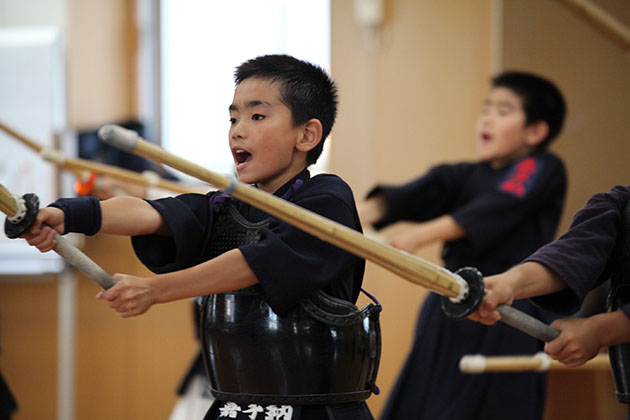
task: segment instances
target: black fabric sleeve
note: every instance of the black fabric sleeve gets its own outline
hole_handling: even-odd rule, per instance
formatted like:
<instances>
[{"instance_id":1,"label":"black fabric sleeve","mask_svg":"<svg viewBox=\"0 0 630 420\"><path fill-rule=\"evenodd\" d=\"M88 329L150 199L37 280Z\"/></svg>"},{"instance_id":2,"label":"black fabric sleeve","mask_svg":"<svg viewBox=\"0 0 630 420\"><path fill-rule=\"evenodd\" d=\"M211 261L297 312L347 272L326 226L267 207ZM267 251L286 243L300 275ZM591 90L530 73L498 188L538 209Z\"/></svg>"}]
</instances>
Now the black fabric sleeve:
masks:
<instances>
[{"instance_id":1,"label":"black fabric sleeve","mask_svg":"<svg viewBox=\"0 0 630 420\"><path fill-rule=\"evenodd\" d=\"M363 268L356 269L358 264L364 264L363 260L282 221L273 218L268 229L265 229L260 242L252 245L241 246L240 250L259 281L264 298L276 313L283 314L301 300L317 290L330 286L331 282L341 279L351 279L355 272L360 285L363 273ZM349 227L359 229L354 202L335 194L319 193L306 195L298 193L295 198L295 204ZM351 301L355 300L357 296L338 296Z\"/></svg>"},{"instance_id":2,"label":"black fabric sleeve","mask_svg":"<svg viewBox=\"0 0 630 420\"><path fill-rule=\"evenodd\" d=\"M360 288L365 261L275 218L271 218L268 228L263 230L259 243L238 247L258 280L262 296L277 314L283 314L317 289L333 290L331 295L350 301L355 301ZM203 251L207 246L211 231L212 219L211 197L194 194L187 194L172 198L148 201L162 216L172 232L172 236L146 235L133 237L132 241L137 255L148 268L157 273L169 272L189 267L207 261ZM297 192L291 201L296 204L350 227L361 230L350 188L341 181L331 182L329 177L326 182L307 182ZM247 213L249 207L242 203L238 207Z\"/></svg>"},{"instance_id":3,"label":"black fabric sleeve","mask_svg":"<svg viewBox=\"0 0 630 420\"><path fill-rule=\"evenodd\" d=\"M620 210L613 197L607 194L599 194L592 197L585 206L575 214L571 225L568 231L555 241L541 248L525 260L540 263L560 277L569 288L553 294L532 298L535 303L545 308L559 313L568 314L573 313L579 309L584 298L589 291L606 280L605 270L616 243L620 220Z\"/></svg>"},{"instance_id":4,"label":"black fabric sleeve","mask_svg":"<svg viewBox=\"0 0 630 420\"><path fill-rule=\"evenodd\" d=\"M382 196L386 204L386 213L382 220L374 225L377 230L399 221L414 221L419 222L426 221L447 213L454 205L453 199L457 196L457 192L465 178L472 168L472 164L466 163L444 164L433 167L423 176L402 186L381 185L377 186L368 193L367 198Z\"/></svg>"},{"instance_id":5,"label":"black fabric sleeve","mask_svg":"<svg viewBox=\"0 0 630 420\"><path fill-rule=\"evenodd\" d=\"M145 266L155 273L161 273L170 272L190 267L204 261L202 252L209 233L212 222L212 215L209 196L198 194L183 194L183 195L155 200L145 200L158 211L170 229L171 236L153 235L141 235L132 237L132 243L137 256Z\"/></svg>"},{"instance_id":6,"label":"black fabric sleeve","mask_svg":"<svg viewBox=\"0 0 630 420\"><path fill-rule=\"evenodd\" d=\"M64 234L72 232L84 234L90 236L96 234L100 230L102 222L102 214L99 200L95 197L89 196L74 198L61 198L49 205L49 207L53 207L61 209L64 213L64 226L65 230Z\"/></svg>"},{"instance_id":7,"label":"black fabric sleeve","mask_svg":"<svg viewBox=\"0 0 630 420\"><path fill-rule=\"evenodd\" d=\"M560 160L551 155L540 155L535 157L529 156L516 162L494 189L459 207L450 213L459 226L463 228L469 241L480 249L509 232L537 209L544 208L552 200L561 200L557 205L561 208L566 189L566 175L564 166Z\"/></svg>"}]
</instances>

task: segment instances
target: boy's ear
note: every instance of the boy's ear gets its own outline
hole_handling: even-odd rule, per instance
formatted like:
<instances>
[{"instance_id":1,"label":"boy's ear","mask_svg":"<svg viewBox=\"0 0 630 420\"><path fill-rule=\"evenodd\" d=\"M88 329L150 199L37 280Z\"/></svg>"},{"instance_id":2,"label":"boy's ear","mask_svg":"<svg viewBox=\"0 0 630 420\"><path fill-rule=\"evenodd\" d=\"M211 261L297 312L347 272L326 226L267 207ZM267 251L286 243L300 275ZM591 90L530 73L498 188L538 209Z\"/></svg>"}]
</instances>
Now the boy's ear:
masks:
<instances>
[{"instance_id":1,"label":"boy's ear","mask_svg":"<svg viewBox=\"0 0 630 420\"><path fill-rule=\"evenodd\" d=\"M526 128L526 142L528 146L537 146L546 138L549 133L549 128L548 124L544 121L538 121L528 125Z\"/></svg>"},{"instance_id":2,"label":"boy's ear","mask_svg":"<svg viewBox=\"0 0 630 420\"><path fill-rule=\"evenodd\" d=\"M302 135L296 143L296 149L300 151L307 152L311 150L317 146L321 140L323 129L321 122L317 119L313 118L308 121L302 125Z\"/></svg>"}]
</instances>

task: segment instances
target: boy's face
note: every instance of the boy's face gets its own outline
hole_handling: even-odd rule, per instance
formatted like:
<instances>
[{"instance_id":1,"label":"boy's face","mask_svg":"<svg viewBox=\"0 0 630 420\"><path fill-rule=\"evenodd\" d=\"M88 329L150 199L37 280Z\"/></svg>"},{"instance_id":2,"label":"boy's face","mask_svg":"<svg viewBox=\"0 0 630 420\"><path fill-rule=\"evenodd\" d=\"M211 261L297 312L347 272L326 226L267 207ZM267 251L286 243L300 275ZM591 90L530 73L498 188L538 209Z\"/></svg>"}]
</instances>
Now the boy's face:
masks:
<instances>
[{"instance_id":1,"label":"boy's face","mask_svg":"<svg viewBox=\"0 0 630 420\"><path fill-rule=\"evenodd\" d=\"M295 146L301 135L301 126L294 127L290 109L280 101L278 84L257 78L244 79L235 89L233 101L229 108L230 119L229 142L239 178L244 183L257 184L260 189L272 193L300 172L306 165L305 155L297 153Z\"/></svg>"},{"instance_id":2,"label":"boy's face","mask_svg":"<svg viewBox=\"0 0 630 420\"><path fill-rule=\"evenodd\" d=\"M493 168L499 168L532 151L533 147L528 140L528 128L525 124L526 118L520 97L511 90L504 87L496 87L491 90L485 102L481 113L477 120L476 128L478 157L483 161L488 162Z\"/></svg>"}]
</instances>

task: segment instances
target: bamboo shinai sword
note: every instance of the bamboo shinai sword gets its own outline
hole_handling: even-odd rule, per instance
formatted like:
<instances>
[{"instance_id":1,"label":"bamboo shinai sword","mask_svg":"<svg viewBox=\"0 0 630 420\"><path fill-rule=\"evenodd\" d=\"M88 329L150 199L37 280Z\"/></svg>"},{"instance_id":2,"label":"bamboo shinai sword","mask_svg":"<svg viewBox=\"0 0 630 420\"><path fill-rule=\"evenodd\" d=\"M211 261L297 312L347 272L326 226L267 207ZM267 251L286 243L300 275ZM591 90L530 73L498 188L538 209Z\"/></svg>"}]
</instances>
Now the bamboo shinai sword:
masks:
<instances>
[{"instance_id":1,"label":"bamboo shinai sword","mask_svg":"<svg viewBox=\"0 0 630 420\"><path fill-rule=\"evenodd\" d=\"M461 358L459 363L460 371L470 374L476 374L490 372L512 372L535 371L564 370L575 370L606 371L610 370L610 362L607 354L599 354L592 359L581 365L576 367L568 367L557 361L551 359L550 356L543 352L539 352L532 356L498 356L466 355Z\"/></svg>"},{"instance_id":2,"label":"bamboo shinai sword","mask_svg":"<svg viewBox=\"0 0 630 420\"><path fill-rule=\"evenodd\" d=\"M39 200L36 194L26 194L21 197L13 196L4 186L0 184L0 211L7 215L5 222L5 233L9 238L14 239L25 233L34 221L38 213L39 207ZM69 263L93 280L104 289L108 289L115 284L115 280L99 266L76 247L56 232L55 237L56 245L52 248Z\"/></svg>"},{"instance_id":3,"label":"bamboo shinai sword","mask_svg":"<svg viewBox=\"0 0 630 420\"><path fill-rule=\"evenodd\" d=\"M131 183L147 187L153 186L178 193L185 193L198 192L192 189L187 188L180 183L163 179L155 173L149 172L141 174L136 172L105 164L84 159L66 157L61 151L43 146L35 141L27 137L0 121L0 130L13 137L40 155L43 159L52 163L60 168L73 173L80 179L85 173L94 173L105 175Z\"/></svg>"},{"instance_id":4,"label":"bamboo shinai sword","mask_svg":"<svg viewBox=\"0 0 630 420\"><path fill-rule=\"evenodd\" d=\"M140 137L137 132L109 123L99 129L98 134L102 141L119 149L139 155L158 163L164 164L213 185L224 192L234 197L338 247L360 257L373 262L409 281L442 295L442 307L448 316L456 319L463 318L476 310L483 298L483 277L479 271L470 267L463 268L454 273L423 259L367 237L355 230L246 184L239 182L234 178L218 174L170 153ZM528 315L508 305L498 305L497 309L503 322L544 341L551 341L558 335L559 331Z\"/></svg>"}]
</instances>

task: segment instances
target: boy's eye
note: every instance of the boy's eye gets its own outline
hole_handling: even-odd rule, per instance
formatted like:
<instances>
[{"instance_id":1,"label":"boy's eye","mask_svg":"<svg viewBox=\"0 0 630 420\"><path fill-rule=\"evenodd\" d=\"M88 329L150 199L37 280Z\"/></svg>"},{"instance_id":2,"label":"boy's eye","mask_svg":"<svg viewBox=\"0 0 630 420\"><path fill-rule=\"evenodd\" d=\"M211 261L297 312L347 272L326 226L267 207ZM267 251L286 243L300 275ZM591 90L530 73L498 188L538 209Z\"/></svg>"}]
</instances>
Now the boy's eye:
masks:
<instances>
[{"instance_id":1,"label":"boy's eye","mask_svg":"<svg viewBox=\"0 0 630 420\"><path fill-rule=\"evenodd\" d=\"M234 125L236 122L237 121L236 118L230 118L229 121L230 125Z\"/></svg>"},{"instance_id":2,"label":"boy's eye","mask_svg":"<svg viewBox=\"0 0 630 420\"><path fill-rule=\"evenodd\" d=\"M264 119L265 117L264 115L258 114L253 114L252 117L252 119L257 121L260 120Z\"/></svg>"},{"instance_id":3,"label":"boy's eye","mask_svg":"<svg viewBox=\"0 0 630 420\"><path fill-rule=\"evenodd\" d=\"M512 108L507 106L501 106L498 108L498 112L500 116L506 116L510 114L512 110Z\"/></svg>"}]
</instances>

